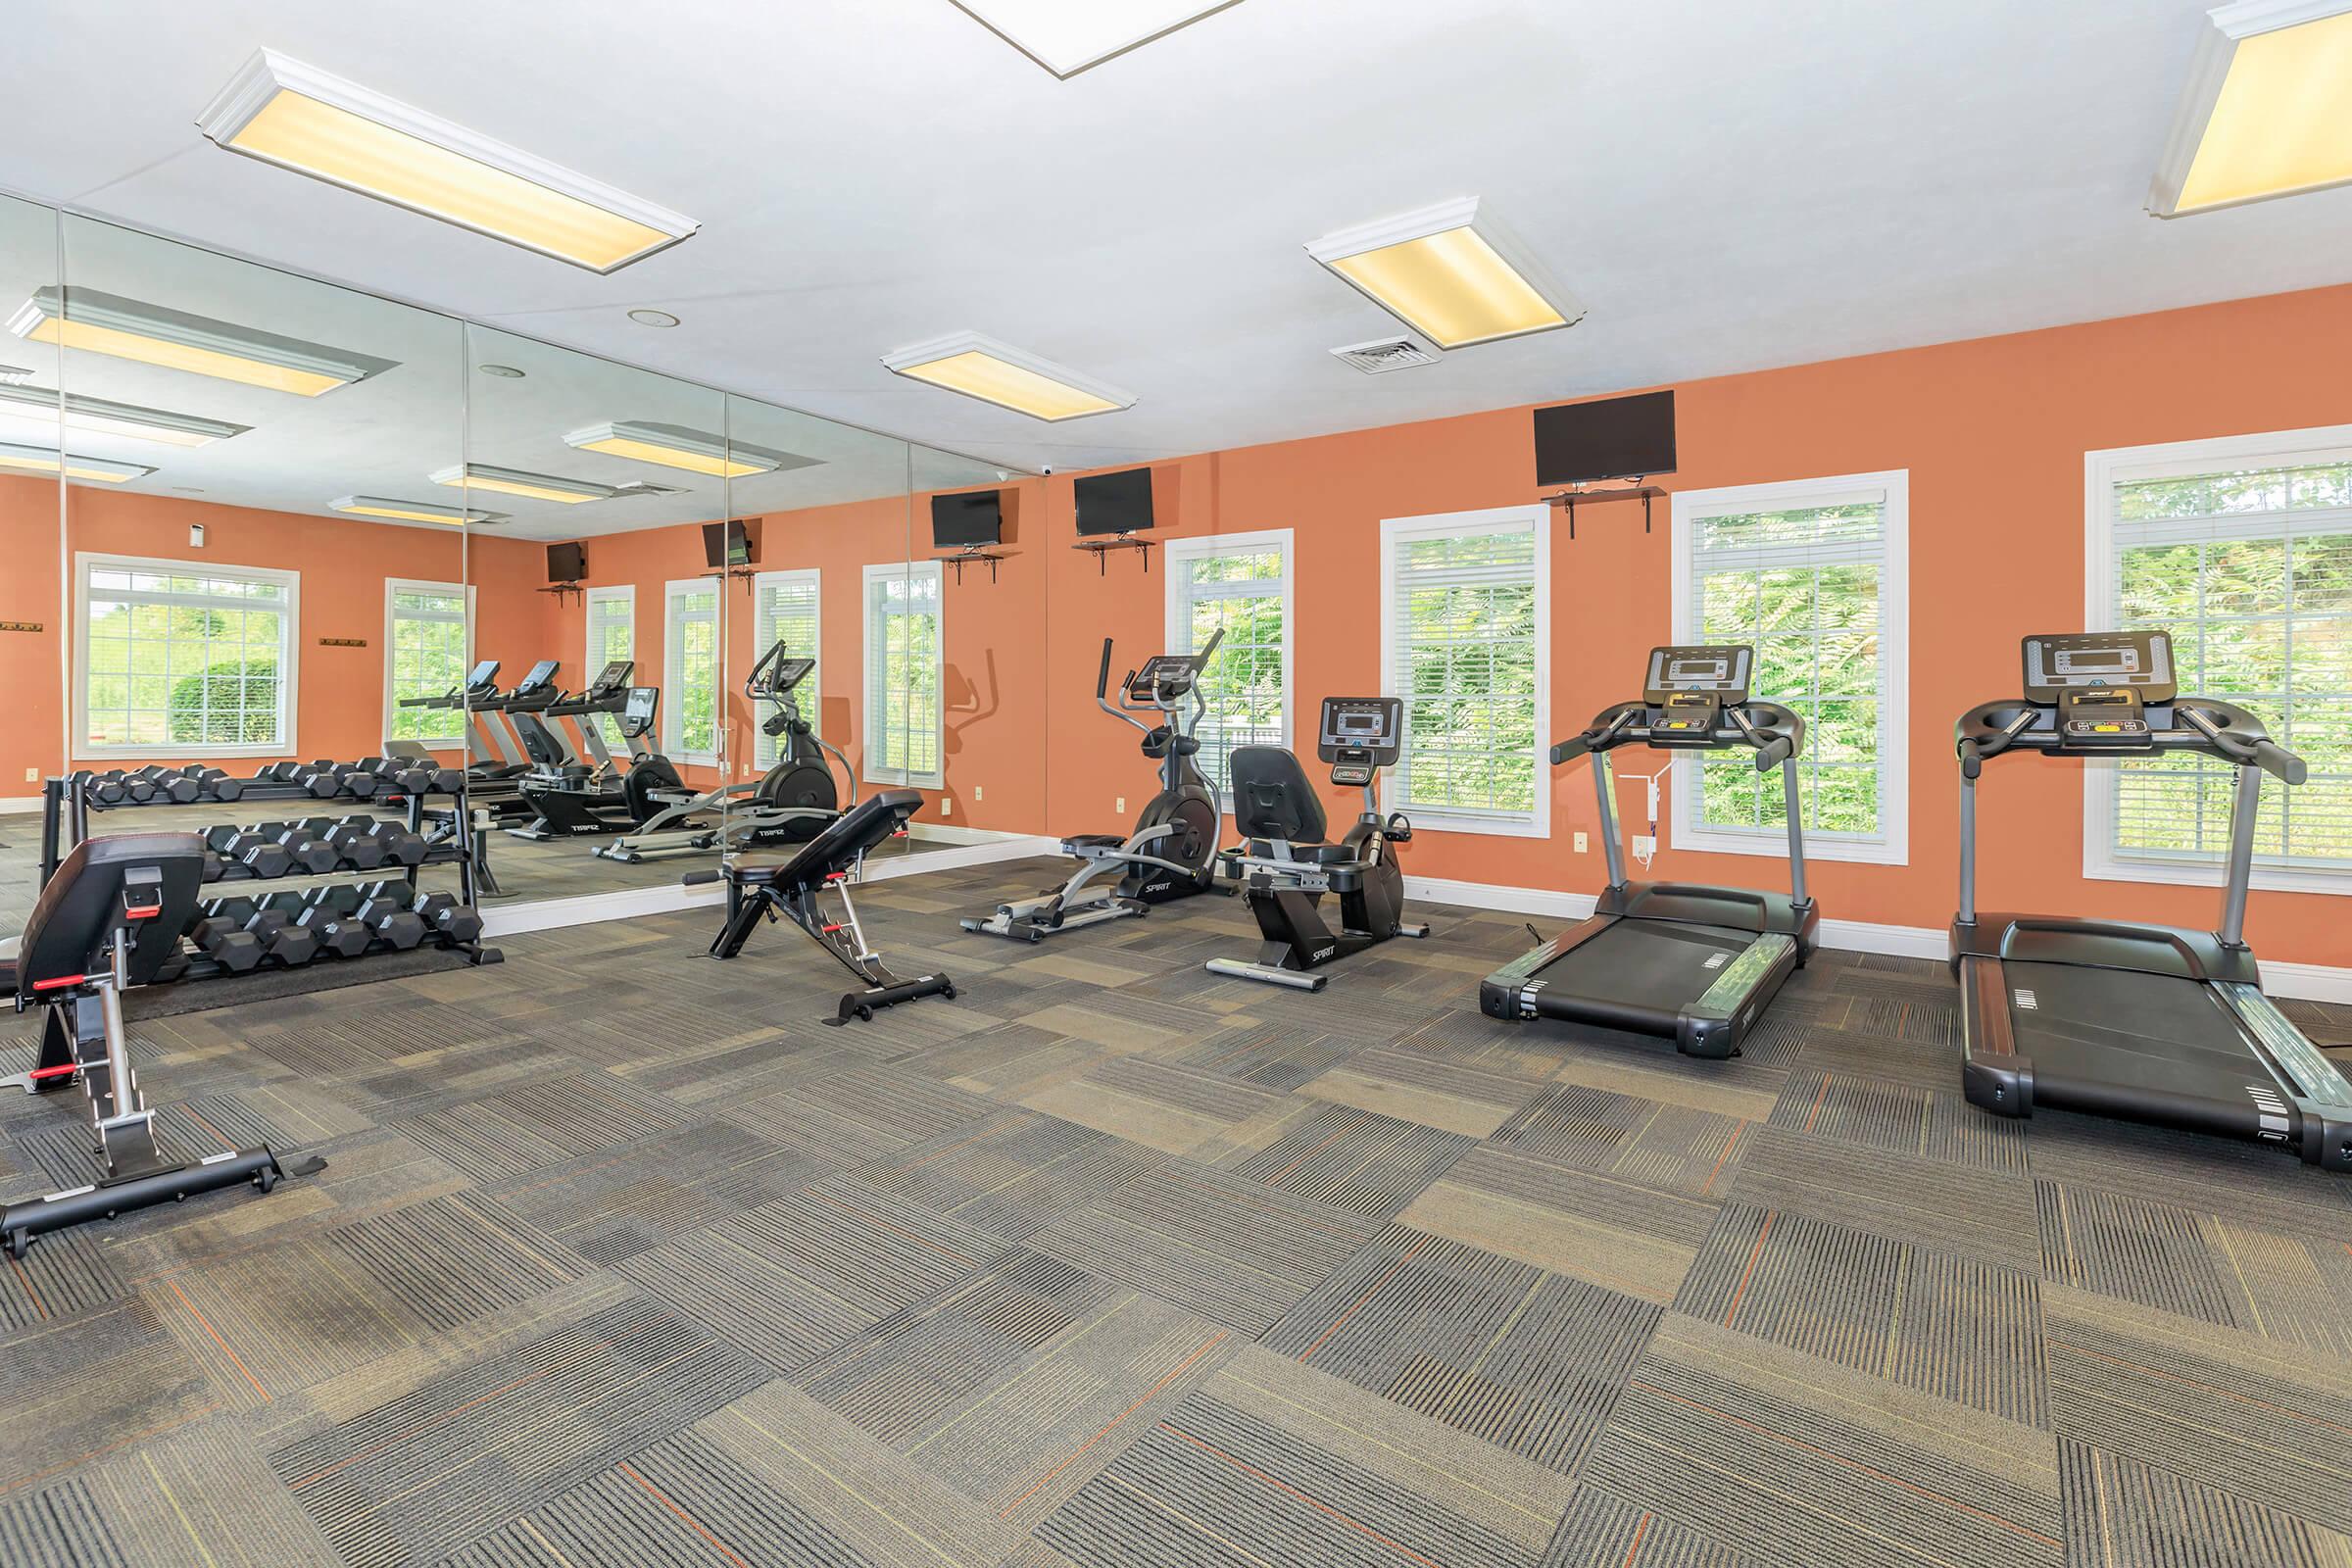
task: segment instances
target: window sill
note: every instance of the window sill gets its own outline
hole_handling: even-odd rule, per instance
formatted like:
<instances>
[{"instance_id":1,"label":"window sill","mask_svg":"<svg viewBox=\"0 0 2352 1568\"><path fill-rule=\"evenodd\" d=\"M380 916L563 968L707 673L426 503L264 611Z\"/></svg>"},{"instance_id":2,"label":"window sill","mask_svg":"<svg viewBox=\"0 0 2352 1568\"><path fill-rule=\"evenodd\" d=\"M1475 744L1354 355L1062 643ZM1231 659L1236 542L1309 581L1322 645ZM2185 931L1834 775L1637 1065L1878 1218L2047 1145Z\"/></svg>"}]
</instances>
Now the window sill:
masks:
<instances>
[{"instance_id":1,"label":"window sill","mask_svg":"<svg viewBox=\"0 0 2352 1568\"><path fill-rule=\"evenodd\" d=\"M1547 825L1534 818L1503 818L1458 815L1440 810L1414 808L1391 802L1384 805L1384 811L1403 812L1416 833L1425 831L1495 837L1541 839L1549 837Z\"/></svg>"},{"instance_id":2,"label":"window sill","mask_svg":"<svg viewBox=\"0 0 2352 1568\"><path fill-rule=\"evenodd\" d=\"M1679 852L1735 855L1786 860L1788 847L1785 832L1777 828L1752 835L1700 831L1669 836L1661 848ZM1907 844L1894 840L1871 841L1825 840L1808 837L1803 848L1807 862L1827 861L1896 866L1908 865Z\"/></svg>"},{"instance_id":3,"label":"window sill","mask_svg":"<svg viewBox=\"0 0 2352 1568\"><path fill-rule=\"evenodd\" d=\"M2085 879L2145 885L2220 889L2225 881L2220 865L2130 860L2094 861L2086 858L2082 873ZM2255 865L2249 884L2254 891L2302 893L2326 896L2352 896L2352 869L2340 870Z\"/></svg>"},{"instance_id":4,"label":"window sill","mask_svg":"<svg viewBox=\"0 0 2352 1568\"><path fill-rule=\"evenodd\" d=\"M291 741L281 742L210 745L130 746L106 746L86 743L74 751L75 760L198 760L219 758L279 758L295 756L296 749Z\"/></svg>"},{"instance_id":5,"label":"window sill","mask_svg":"<svg viewBox=\"0 0 2352 1568\"><path fill-rule=\"evenodd\" d=\"M910 788L940 791L944 789L944 777L940 775L898 775L885 772L879 775L872 773L860 773L859 778L864 785L883 788Z\"/></svg>"}]
</instances>

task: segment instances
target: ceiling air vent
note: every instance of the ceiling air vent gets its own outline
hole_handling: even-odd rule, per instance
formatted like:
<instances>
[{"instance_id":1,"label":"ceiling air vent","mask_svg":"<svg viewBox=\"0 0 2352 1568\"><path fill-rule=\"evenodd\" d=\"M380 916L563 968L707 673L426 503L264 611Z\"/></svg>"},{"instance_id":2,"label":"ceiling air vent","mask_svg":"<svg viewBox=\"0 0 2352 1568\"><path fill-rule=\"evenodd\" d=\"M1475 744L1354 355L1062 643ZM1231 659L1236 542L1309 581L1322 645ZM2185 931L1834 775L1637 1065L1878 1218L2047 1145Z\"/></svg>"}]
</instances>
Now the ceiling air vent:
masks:
<instances>
[{"instance_id":1,"label":"ceiling air vent","mask_svg":"<svg viewBox=\"0 0 2352 1568\"><path fill-rule=\"evenodd\" d=\"M1440 354L1407 337L1392 337L1334 349L1329 351L1338 359L1368 374L1375 374L1436 363Z\"/></svg>"}]
</instances>

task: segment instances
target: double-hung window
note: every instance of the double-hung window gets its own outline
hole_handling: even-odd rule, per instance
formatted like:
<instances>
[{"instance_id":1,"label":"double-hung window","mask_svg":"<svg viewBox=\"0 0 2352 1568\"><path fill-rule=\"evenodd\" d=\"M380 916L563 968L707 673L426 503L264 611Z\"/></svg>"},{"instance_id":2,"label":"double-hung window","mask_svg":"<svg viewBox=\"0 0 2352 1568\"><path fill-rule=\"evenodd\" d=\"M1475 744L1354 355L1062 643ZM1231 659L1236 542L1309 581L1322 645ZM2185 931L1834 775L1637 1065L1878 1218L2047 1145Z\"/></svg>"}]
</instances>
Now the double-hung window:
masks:
<instances>
[{"instance_id":1,"label":"double-hung window","mask_svg":"<svg viewBox=\"0 0 2352 1568\"><path fill-rule=\"evenodd\" d=\"M612 660L634 660L635 585L612 585L587 588L584 595L585 642L580 681L583 686ZM593 717L609 747L616 749L624 745L615 714L598 714Z\"/></svg>"},{"instance_id":2,"label":"double-hung window","mask_svg":"<svg viewBox=\"0 0 2352 1568\"><path fill-rule=\"evenodd\" d=\"M2278 743L2304 759L2311 773L2299 788L2263 777L2254 878L2257 887L2352 892L2352 425L2322 429L2090 453L2086 461L2088 626L2094 629L2163 628L2172 636L2180 691L2233 703L2254 712ZM2094 878L2214 884L2229 841L2233 766L2181 754L2097 764L2085 776L2085 874Z\"/></svg>"},{"instance_id":3,"label":"double-hung window","mask_svg":"<svg viewBox=\"0 0 2352 1568\"><path fill-rule=\"evenodd\" d=\"M1798 773L1807 855L1812 858L1896 864L1907 863L1907 470L1679 493L1673 497L1674 632L1678 643L1751 645L1755 651L1750 696L1793 710L1806 726ZM1779 770L1759 774L1745 750L1680 754L1672 795L1672 841L1676 848L1778 856L1786 853L1787 808Z\"/></svg>"},{"instance_id":4,"label":"double-hung window","mask_svg":"<svg viewBox=\"0 0 2352 1568\"><path fill-rule=\"evenodd\" d=\"M464 743L466 716L463 706L403 706L405 700L443 698L463 686L467 668L467 590L464 584L388 578L385 585L386 619L384 738L455 750Z\"/></svg>"},{"instance_id":5,"label":"double-hung window","mask_svg":"<svg viewBox=\"0 0 2352 1568\"><path fill-rule=\"evenodd\" d=\"M1166 545L1166 646L1177 653L1194 653L1221 629L1224 634L1198 686L1204 705L1198 732L1200 748L1196 760L1212 787L1223 795L1229 788L1229 759L1237 746L1289 746L1292 682L1293 531L1283 530L1171 539Z\"/></svg>"},{"instance_id":6,"label":"double-hung window","mask_svg":"<svg viewBox=\"0 0 2352 1568\"><path fill-rule=\"evenodd\" d=\"M262 756L295 749L296 648L299 577L293 572L81 554L76 556L78 676L74 688L76 755L89 758Z\"/></svg>"},{"instance_id":7,"label":"double-hung window","mask_svg":"<svg viewBox=\"0 0 2352 1568\"><path fill-rule=\"evenodd\" d=\"M697 578L672 581L665 585L664 644L665 652L662 729L664 753L675 762L716 766L720 717L718 661L719 589L717 579Z\"/></svg>"},{"instance_id":8,"label":"double-hung window","mask_svg":"<svg viewBox=\"0 0 2352 1568\"><path fill-rule=\"evenodd\" d=\"M871 782L900 782L939 789L943 784L944 723L942 669L944 644L942 564L936 561L865 566L864 571L864 775Z\"/></svg>"},{"instance_id":9,"label":"double-hung window","mask_svg":"<svg viewBox=\"0 0 2352 1568\"><path fill-rule=\"evenodd\" d=\"M1408 812L1416 825L1509 836L1544 836L1549 829L1543 745L1548 716L1549 601L1547 507L1540 505L1383 521L1381 526L1384 692L1405 700L1403 759L1388 777L1388 806Z\"/></svg>"},{"instance_id":10,"label":"double-hung window","mask_svg":"<svg viewBox=\"0 0 2352 1568\"><path fill-rule=\"evenodd\" d=\"M760 572L754 582L756 624L753 657L758 660L781 639L788 657L820 660L797 688L793 697L811 726L819 726L821 680L821 577L818 568ZM757 735L756 761L762 770L773 766L780 757L780 738L766 734L763 728ZM753 714L755 725L762 724L767 713Z\"/></svg>"}]
</instances>

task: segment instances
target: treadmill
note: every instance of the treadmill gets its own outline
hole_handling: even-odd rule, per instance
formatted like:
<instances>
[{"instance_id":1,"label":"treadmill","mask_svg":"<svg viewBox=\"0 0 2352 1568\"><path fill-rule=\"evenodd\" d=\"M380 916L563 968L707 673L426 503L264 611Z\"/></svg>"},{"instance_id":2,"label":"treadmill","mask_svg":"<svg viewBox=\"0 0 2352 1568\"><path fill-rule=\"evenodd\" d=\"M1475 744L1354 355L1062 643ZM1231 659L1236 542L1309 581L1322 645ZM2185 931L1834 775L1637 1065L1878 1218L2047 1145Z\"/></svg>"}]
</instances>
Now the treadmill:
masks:
<instances>
[{"instance_id":1,"label":"treadmill","mask_svg":"<svg viewBox=\"0 0 2352 1568\"><path fill-rule=\"evenodd\" d=\"M1950 958L1961 987L1964 1092L1972 1104L2015 1118L2047 1106L2278 1145L2324 1169L2352 1170L2352 1083L2266 999L2242 931L2263 772L2295 787L2308 775L2305 762L2271 742L2256 716L2227 702L2178 695L2170 637L2162 630L2029 636L2023 643L2025 695L1973 708L1955 726L1961 776L1961 882ZM2219 932L2196 931L2133 922L1978 912L1976 906L1976 793L1984 760L2009 753L2085 760L2187 754L2216 759L2237 769Z\"/></svg>"},{"instance_id":2,"label":"treadmill","mask_svg":"<svg viewBox=\"0 0 2352 1568\"><path fill-rule=\"evenodd\" d=\"M1803 744L1803 721L1788 708L1748 697L1754 650L1737 645L1661 647L1651 650L1642 698L1604 710L1584 733L1551 749L1554 766L1591 755L1609 880L1589 918L1485 978L1479 994L1483 1012L1498 1019L1545 1018L1672 1038L1684 1054L1714 1058L1732 1057L1786 980L1815 951L1820 915L1806 889L1796 758ZM1748 749L1759 772L1782 769L1791 891L1784 894L1693 884L1628 882L1621 845L1608 752L1635 743L1668 751Z\"/></svg>"}]
</instances>

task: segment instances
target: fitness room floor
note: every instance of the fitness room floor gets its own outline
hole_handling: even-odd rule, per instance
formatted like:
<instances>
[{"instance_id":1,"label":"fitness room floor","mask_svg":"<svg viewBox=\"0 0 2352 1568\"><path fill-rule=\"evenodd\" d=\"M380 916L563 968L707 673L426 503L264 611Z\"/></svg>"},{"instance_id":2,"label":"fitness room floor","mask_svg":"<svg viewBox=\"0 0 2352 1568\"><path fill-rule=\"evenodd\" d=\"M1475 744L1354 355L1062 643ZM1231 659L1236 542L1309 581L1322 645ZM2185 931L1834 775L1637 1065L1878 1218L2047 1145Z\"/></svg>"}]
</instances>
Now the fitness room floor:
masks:
<instances>
[{"instance_id":1,"label":"fitness room floor","mask_svg":"<svg viewBox=\"0 0 2352 1568\"><path fill-rule=\"evenodd\" d=\"M1431 906L1436 935L1355 959L1317 997L1210 977L1200 960L1249 948L1240 907L1214 899L1034 948L959 933L953 917L1052 874L1026 861L878 883L864 902L893 962L948 968L963 992L842 1030L817 1027L836 976L787 929L764 931L733 965L704 962L709 911L509 939L508 962L135 1024L135 1049L175 1141L266 1139L329 1161L317 1177L45 1239L0 1276L0 1563L29 1565L1041 1568L1171 1565L2342 1564L2352 1560L2352 1211L2343 1183L2260 1150L2064 1115L1999 1122L1956 1095L1953 989L1938 964L1826 953L1788 989L1746 1058L1720 1065L1480 1016L1475 980L1527 942L1516 917ZM11 1191L69 1176L80 1134L50 1105L8 1100L0 1123ZM2352 1009L2287 1004L2319 1039L2352 1039Z\"/></svg>"}]
</instances>

